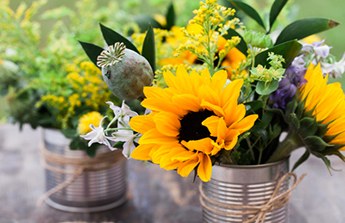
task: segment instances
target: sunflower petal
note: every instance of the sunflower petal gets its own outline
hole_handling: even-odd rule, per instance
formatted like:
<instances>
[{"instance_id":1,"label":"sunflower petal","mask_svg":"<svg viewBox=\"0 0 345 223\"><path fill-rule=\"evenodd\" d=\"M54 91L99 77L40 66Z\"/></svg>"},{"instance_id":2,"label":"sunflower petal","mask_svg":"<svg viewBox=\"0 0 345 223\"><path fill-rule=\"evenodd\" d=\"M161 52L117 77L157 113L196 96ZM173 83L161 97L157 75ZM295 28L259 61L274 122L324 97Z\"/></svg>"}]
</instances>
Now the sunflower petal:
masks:
<instances>
[{"instance_id":1,"label":"sunflower petal","mask_svg":"<svg viewBox=\"0 0 345 223\"><path fill-rule=\"evenodd\" d=\"M148 144L144 144L136 147L131 154L131 158L138 160L146 161L151 160L151 156L149 154L151 150L153 147L153 145Z\"/></svg>"},{"instance_id":2,"label":"sunflower petal","mask_svg":"<svg viewBox=\"0 0 345 223\"><path fill-rule=\"evenodd\" d=\"M198 167L197 170L198 175L202 181L206 182L211 180L212 168L212 164L211 160L209 156L205 154L200 153L198 154L200 162Z\"/></svg>"},{"instance_id":3,"label":"sunflower petal","mask_svg":"<svg viewBox=\"0 0 345 223\"><path fill-rule=\"evenodd\" d=\"M161 112L156 115L155 115L153 119L157 129L159 132L167 136L175 137L179 135L179 130L181 126L179 119L179 116L169 112Z\"/></svg>"}]
</instances>

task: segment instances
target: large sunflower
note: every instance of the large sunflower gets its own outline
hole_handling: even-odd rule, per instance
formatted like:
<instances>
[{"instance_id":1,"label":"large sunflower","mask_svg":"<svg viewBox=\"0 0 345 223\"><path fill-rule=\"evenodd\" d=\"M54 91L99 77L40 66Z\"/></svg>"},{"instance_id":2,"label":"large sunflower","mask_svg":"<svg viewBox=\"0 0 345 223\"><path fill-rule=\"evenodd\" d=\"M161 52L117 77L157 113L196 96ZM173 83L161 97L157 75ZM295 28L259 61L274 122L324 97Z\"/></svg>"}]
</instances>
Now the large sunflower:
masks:
<instances>
[{"instance_id":1,"label":"large sunflower","mask_svg":"<svg viewBox=\"0 0 345 223\"><path fill-rule=\"evenodd\" d=\"M324 77L323 78L322 71L319 64L315 67L316 66L310 65L304 77L307 81L300 89L300 94L299 101L304 102L304 110L307 112L311 112L311 116L315 118L319 122L323 124L328 124L326 134L331 140L326 143L345 145L345 112L345 96L341 87L340 83L335 83L327 84L328 76ZM340 149L345 151L345 146Z\"/></svg>"},{"instance_id":2,"label":"large sunflower","mask_svg":"<svg viewBox=\"0 0 345 223\"><path fill-rule=\"evenodd\" d=\"M130 126L136 131L143 134L139 141L139 145L133 152L131 157L140 160L152 160L153 163L160 164L160 167L169 170L176 169L179 174L184 177L188 176L191 171L195 169L201 180L205 181L209 181L211 177L212 167L211 157L219 155L220 150L229 150L233 149L237 142L239 135L248 130L254 125L257 115L252 115L245 117L246 111L244 105L237 102L240 94L240 90L243 84L243 80L235 80L226 86L227 76L226 71L219 71L212 76L207 69L203 70L199 75L195 70L189 74L181 65L177 70L176 77L170 71L164 72L164 78L169 88L162 89L157 87L144 87L144 93L146 98L141 104L152 111L152 114L133 117L130 122Z\"/></svg>"}]
</instances>

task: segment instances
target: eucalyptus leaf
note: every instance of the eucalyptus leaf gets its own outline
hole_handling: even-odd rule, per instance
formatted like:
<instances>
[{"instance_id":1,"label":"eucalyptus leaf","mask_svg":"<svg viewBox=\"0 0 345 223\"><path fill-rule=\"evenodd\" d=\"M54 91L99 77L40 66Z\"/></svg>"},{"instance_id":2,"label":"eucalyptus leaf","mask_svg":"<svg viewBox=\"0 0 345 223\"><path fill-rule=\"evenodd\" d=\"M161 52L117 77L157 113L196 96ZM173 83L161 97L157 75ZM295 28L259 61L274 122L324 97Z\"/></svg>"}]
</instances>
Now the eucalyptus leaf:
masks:
<instances>
[{"instance_id":1,"label":"eucalyptus leaf","mask_svg":"<svg viewBox=\"0 0 345 223\"><path fill-rule=\"evenodd\" d=\"M298 40L306 37L329 29L337 26L339 23L333 20L322 18L305 18L307 19L302 19L294 22L290 24L282 30L282 31L278 37L275 44L276 45L292 40L296 39Z\"/></svg>"},{"instance_id":2,"label":"eucalyptus leaf","mask_svg":"<svg viewBox=\"0 0 345 223\"><path fill-rule=\"evenodd\" d=\"M175 25L176 17L173 3L172 1L168 8L167 14L166 15L166 19L167 23L166 28L167 30L171 30L171 28Z\"/></svg>"},{"instance_id":3,"label":"eucalyptus leaf","mask_svg":"<svg viewBox=\"0 0 345 223\"><path fill-rule=\"evenodd\" d=\"M293 60L297 55L302 48L302 45L296 40L291 40L291 41L280 44L266 50L258 54L255 58L255 67L259 65L260 63L262 66L266 66L268 67L270 66L267 60L269 51L275 53L273 54L281 55L285 59L285 63L283 65L284 68L286 68L290 65Z\"/></svg>"},{"instance_id":4,"label":"eucalyptus leaf","mask_svg":"<svg viewBox=\"0 0 345 223\"><path fill-rule=\"evenodd\" d=\"M87 55L92 62L98 67L97 64L97 58L101 53L104 49L103 48L91 43L80 41L79 42Z\"/></svg>"},{"instance_id":5,"label":"eucalyptus leaf","mask_svg":"<svg viewBox=\"0 0 345 223\"><path fill-rule=\"evenodd\" d=\"M266 30L265 24L264 23L257 11L249 5L241 1L234 1L230 0L230 3L235 7L240 10L253 19L265 30Z\"/></svg>"},{"instance_id":6,"label":"eucalyptus leaf","mask_svg":"<svg viewBox=\"0 0 345 223\"><path fill-rule=\"evenodd\" d=\"M306 149L305 153L297 160L293 167L291 171L293 171L300 165L308 159L310 155L309 151Z\"/></svg>"},{"instance_id":7,"label":"eucalyptus leaf","mask_svg":"<svg viewBox=\"0 0 345 223\"><path fill-rule=\"evenodd\" d=\"M256 92L257 93L261 95L268 95L277 90L277 89L279 85L279 81L277 80L272 80L271 82L267 82L261 81L257 82L255 90Z\"/></svg>"},{"instance_id":8,"label":"eucalyptus leaf","mask_svg":"<svg viewBox=\"0 0 345 223\"><path fill-rule=\"evenodd\" d=\"M271 7L269 17L269 25L270 25L268 33L271 31L273 25L276 20L277 17L281 11L283 7L284 7L288 0L275 0Z\"/></svg>"},{"instance_id":9,"label":"eucalyptus leaf","mask_svg":"<svg viewBox=\"0 0 345 223\"><path fill-rule=\"evenodd\" d=\"M100 25L101 31L105 41L108 45L113 45L117 42L123 42L126 46L126 48L130 49L140 54L138 50L129 40L113 30L105 26L100 23Z\"/></svg>"},{"instance_id":10,"label":"eucalyptus leaf","mask_svg":"<svg viewBox=\"0 0 345 223\"><path fill-rule=\"evenodd\" d=\"M234 36L238 36L241 40L239 44L235 47L240 51L246 56L248 55L248 48L246 43L242 36L237 32L233 29L232 30L231 28L227 30L228 33L223 36L226 39L230 39Z\"/></svg>"},{"instance_id":11,"label":"eucalyptus leaf","mask_svg":"<svg viewBox=\"0 0 345 223\"><path fill-rule=\"evenodd\" d=\"M156 69L155 52L155 41L154 34L152 26L149 26L143 44L142 52L142 56L146 58L149 63L150 64L153 71L153 76L154 74Z\"/></svg>"}]
</instances>

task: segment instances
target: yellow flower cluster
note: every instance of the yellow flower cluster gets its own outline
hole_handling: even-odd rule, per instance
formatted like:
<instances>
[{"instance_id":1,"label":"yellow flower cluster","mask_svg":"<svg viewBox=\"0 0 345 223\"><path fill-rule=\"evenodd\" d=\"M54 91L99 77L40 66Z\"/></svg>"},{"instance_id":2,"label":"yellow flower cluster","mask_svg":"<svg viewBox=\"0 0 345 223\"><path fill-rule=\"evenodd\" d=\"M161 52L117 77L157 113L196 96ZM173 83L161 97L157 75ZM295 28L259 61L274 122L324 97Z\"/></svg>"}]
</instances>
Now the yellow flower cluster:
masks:
<instances>
[{"instance_id":1,"label":"yellow flower cluster","mask_svg":"<svg viewBox=\"0 0 345 223\"><path fill-rule=\"evenodd\" d=\"M80 117L77 130L80 135L84 135L92 130L91 129L89 126L92 125L97 126L100 122L103 117L99 112L93 111L88 113L87 113Z\"/></svg>"},{"instance_id":2,"label":"yellow flower cluster","mask_svg":"<svg viewBox=\"0 0 345 223\"><path fill-rule=\"evenodd\" d=\"M218 5L216 0L207 0L206 3L200 2L200 7L198 10L194 10L195 17L189 21L189 27L180 29L188 40L179 46L177 50L178 55L188 51L194 54L202 61L207 64L208 67L212 74L221 66L221 62L234 46L236 46L240 41L240 37L235 37L223 44L222 49L219 49L219 41L222 41L222 36L226 35L228 29L233 28L240 23L238 18L226 21L226 18L235 14L235 10L233 9ZM214 62L218 59L219 63L215 65ZM216 54L219 50L218 56Z\"/></svg>"},{"instance_id":3,"label":"yellow flower cluster","mask_svg":"<svg viewBox=\"0 0 345 223\"><path fill-rule=\"evenodd\" d=\"M112 93L108 89L105 82L103 81L100 70L92 63L87 61L84 61L79 64L72 64L67 66L67 70L71 72L65 77L69 85L64 91L58 92L44 96L41 101L49 104L47 105L54 107L59 112L56 116L58 121L62 122L62 128L67 128L71 118L86 109L89 110L99 110L101 105L105 105L105 101L111 101Z\"/></svg>"}]
</instances>

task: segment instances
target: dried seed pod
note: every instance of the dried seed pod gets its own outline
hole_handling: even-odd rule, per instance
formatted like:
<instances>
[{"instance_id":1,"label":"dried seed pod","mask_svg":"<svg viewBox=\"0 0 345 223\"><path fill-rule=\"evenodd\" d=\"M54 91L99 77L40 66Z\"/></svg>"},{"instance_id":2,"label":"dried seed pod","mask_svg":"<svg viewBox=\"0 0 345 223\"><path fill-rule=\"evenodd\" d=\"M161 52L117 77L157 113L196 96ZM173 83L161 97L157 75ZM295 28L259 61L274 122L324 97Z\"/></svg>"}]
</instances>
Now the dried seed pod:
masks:
<instances>
[{"instance_id":1,"label":"dried seed pod","mask_svg":"<svg viewBox=\"0 0 345 223\"><path fill-rule=\"evenodd\" d=\"M144 98L143 91L144 86L151 86L153 79L153 72L151 67L148 61L144 57L133 51L129 49L126 49L125 44L116 42L114 46L110 46L107 50L102 51L101 55L96 59L98 60L97 65L102 67L102 74L105 81L110 91L114 94L119 98L123 100L129 100L140 99Z\"/></svg>"}]
</instances>

